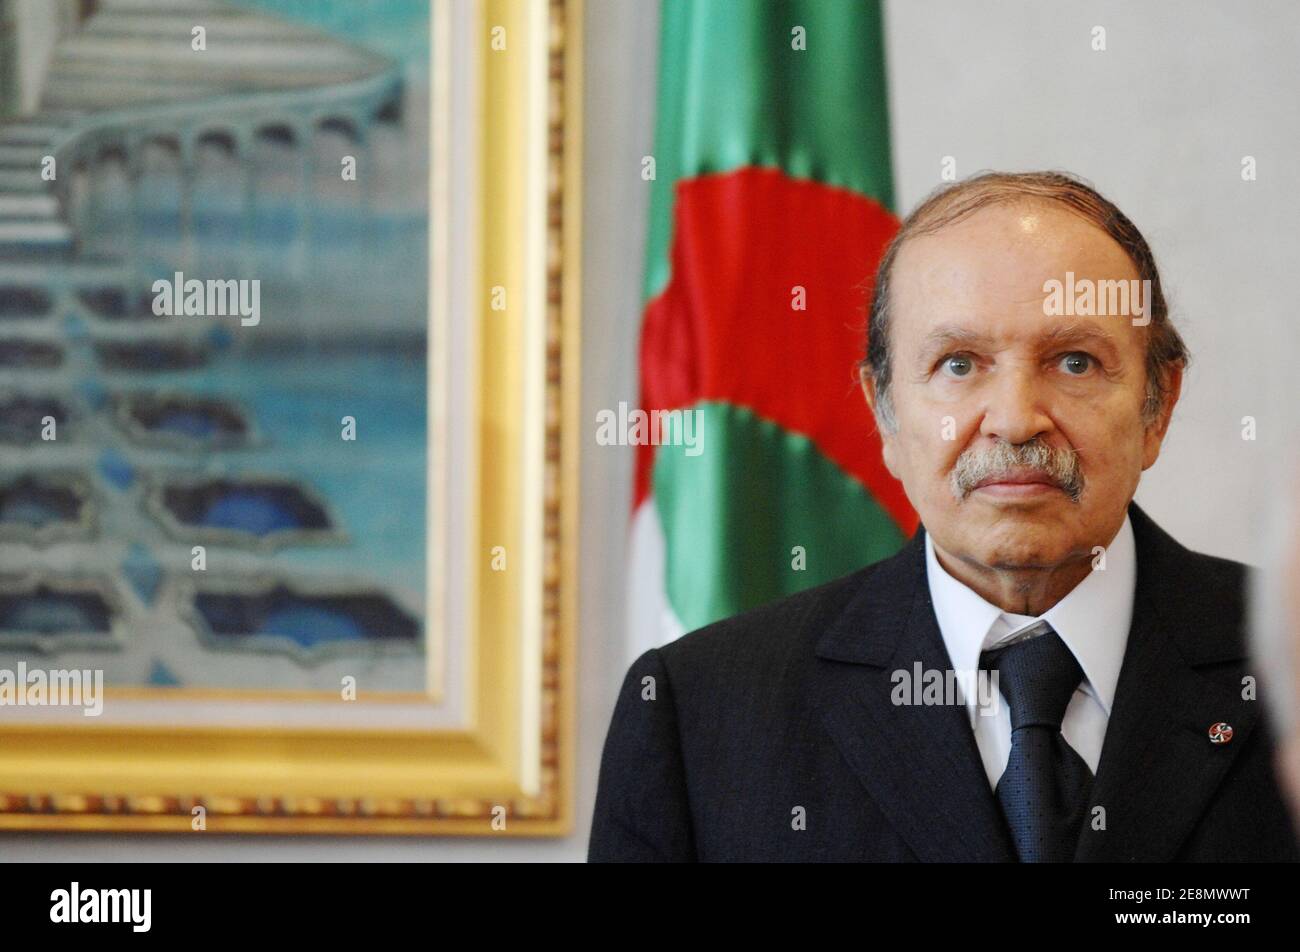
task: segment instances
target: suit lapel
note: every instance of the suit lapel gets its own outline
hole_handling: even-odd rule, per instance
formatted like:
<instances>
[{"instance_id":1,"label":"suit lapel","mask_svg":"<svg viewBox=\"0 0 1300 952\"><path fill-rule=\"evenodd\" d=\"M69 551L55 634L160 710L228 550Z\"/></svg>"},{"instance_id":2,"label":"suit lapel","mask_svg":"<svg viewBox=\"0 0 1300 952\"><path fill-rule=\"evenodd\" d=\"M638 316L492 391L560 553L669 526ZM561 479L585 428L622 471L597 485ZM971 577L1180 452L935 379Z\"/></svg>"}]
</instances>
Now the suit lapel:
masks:
<instances>
[{"instance_id":1,"label":"suit lapel","mask_svg":"<svg viewBox=\"0 0 1300 952\"><path fill-rule=\"evenodd\" d=\"M1241 697L1239 686L1210 679L1201 669L1242 659L1241 607L1211 603L1208 586L1197 585L1195 558L1133 505L1129 510L1136 541L1138 566L1133 620L1091 797L1092 805L1104 808L1105 830L1093 830L1091 822L1082 830L1075 861L1170 861L1197 821L1210 804L1211 798L1257 720L1256 706ZM1230 743L1210 743L1209 726L1224 721L1234 728Z\"/></svg>"},{"instance_id":2,"label":"suit lapel","mask_svg":"<svg viewBox=\"0 0 1300 952\"><path fill-rule=\"evenodd\" d=\"M1075 861L1169 861L1175 857L1257 722L1258 712L1231 679L1215 680L1209 670L1244 658L1240 605L1214 603L1211 585L1197 585L1198 561L1134 505L1130 507L1138 560L1134 614L1090 803L1104 808L1105 829L1093 830L1093 817L1081 833ZM813 690L825 729L871 798L922 861L1013 861L1016 855L988 781L963 706L893 704L894 670L947 670L952 667L938 629L926 582L923 529L902 551L870 572L853 598L819 640ZM1231 743L1211 744L1208 728L1223 721L1233 728Z\"/></svg>"},{"instance_id":3,"label":"suit lapel","mask_svg":"<svg viewBox=\"0 0 1300 952\"><path fill-rule=\"evenodd\" d=\"M1014 861L1015 851L988 782L964 705L894 705L895 670L949 671L952 667L935 618L926 579L923 529L919 531L901 553L877 566L818 643L813 689L825 729L870 796L922 861Z\"/></svg>"}]
</instances>

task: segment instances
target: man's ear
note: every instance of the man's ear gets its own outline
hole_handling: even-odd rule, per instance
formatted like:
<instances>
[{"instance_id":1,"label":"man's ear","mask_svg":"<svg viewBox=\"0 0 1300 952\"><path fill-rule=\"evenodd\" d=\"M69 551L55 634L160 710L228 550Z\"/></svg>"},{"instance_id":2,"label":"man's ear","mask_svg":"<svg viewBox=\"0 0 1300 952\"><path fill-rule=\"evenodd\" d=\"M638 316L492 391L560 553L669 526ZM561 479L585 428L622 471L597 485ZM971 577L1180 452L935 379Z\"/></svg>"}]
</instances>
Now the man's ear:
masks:
<instances>
[{"instance_id":1,"label":"man's ear","mask_svg":"<svg viewBox=\"0 0 1300 952\"><path fill-rule=\"evenodd\" d=\"M895 478L899 478L893 459L894 455L894 433L885 423L878 409L878 395L876 389L876 380L869 367L864 363L859 368L859 379L865 400L871 412L882 442L882 457L887 469Z\"/></svg>"},{"instance_id":2,"label":"man's ear","mask_svg":"<svg viewBox=\"0 0 1300 952\"><path fill-rule=\"evenodd\" d=\"M877 397L874 377L869 366L864 361L858 368L860 385L866 402L878 427L883 433L884 427L877 411Z\"/></svg>"},{"instance_id":3,"label":"man's ear","mask_svg":"<svg viewBox=\"0 0 1300 952\"><path fill-rule=\"evenodd\" d=\"M1144 443L1142 469L1146 470L1156 462L1165 436L1171 421L1173 410L1180 396L1183 377L1183 367L1174 363L1167 372L1166 395L1159 415L1146 429L1144 436Z\"/></svg>"}]
</instances>

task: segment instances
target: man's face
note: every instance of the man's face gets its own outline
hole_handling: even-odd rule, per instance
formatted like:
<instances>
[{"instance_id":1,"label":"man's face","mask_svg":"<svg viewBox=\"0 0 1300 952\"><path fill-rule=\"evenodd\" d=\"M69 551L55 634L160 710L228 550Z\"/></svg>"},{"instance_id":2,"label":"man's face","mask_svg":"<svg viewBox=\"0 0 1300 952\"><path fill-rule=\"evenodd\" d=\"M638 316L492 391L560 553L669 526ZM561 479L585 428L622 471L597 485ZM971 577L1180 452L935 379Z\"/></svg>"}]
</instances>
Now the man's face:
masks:
<instances>
[{"instance_id":1,"label":"man's face","mask_svg":"<svg viewBox=\"0 0 1300 952\"><path fill-rule=\"evenodd\" d=\"M1121 247L1101 230L1065 210L1039 203L990 206L933 234L909 240L900 250L892 275L890 340L895 433L883 433L885 463L902 484L937 547L952 557L992 570L1052 568L1091 555L1094 546L1108 544L1120 527L1142 471L1155 463L1174 399L1153 426L1144 425L1146 327L1133 325L1133 315L1045 314L1045 281L1094 281L1137 280L1137 270ZM1027 444L1056 452L1054 474L1048 456L1031 463L1011 463L1005 451ZM1073 452L1076 484L1063 479ZM964 486L954 491L954 469Z\"/></svg>"}]
</instances>

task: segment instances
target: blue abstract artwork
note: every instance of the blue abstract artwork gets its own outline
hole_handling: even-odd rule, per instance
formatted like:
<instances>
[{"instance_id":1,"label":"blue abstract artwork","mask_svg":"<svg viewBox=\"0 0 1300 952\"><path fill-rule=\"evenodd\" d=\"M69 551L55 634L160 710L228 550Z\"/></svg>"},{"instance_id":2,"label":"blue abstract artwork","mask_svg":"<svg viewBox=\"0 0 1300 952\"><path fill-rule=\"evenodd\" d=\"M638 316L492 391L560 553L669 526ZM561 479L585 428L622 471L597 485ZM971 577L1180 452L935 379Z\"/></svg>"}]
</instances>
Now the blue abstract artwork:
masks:
<instances>
[{"instance_id":1,"label":"blue abstract artwork","mask_svg":"<svg viewBox=\"0 0 1300 952\"><path fill-rule=\"evenodd\" d=\"M0 665L41 654L63 666L102 668L109 685L337 692L341 678L364 671L371 692L425 690L425 632L430 84L429 4L423 0L180 0L152 6L139 0L53 0L24 8L26 41L0 51Z\"/></svg>"}]
</instances>

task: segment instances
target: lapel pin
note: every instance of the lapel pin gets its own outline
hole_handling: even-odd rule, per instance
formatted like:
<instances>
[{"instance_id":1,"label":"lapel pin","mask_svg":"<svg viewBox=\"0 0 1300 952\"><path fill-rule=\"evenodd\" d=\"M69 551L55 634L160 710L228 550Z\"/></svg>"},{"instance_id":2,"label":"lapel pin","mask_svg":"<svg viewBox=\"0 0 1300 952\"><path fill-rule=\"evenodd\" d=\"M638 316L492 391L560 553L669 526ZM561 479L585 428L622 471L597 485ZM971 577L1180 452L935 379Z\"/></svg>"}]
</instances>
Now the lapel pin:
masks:
<instances>
[{"instance_id":1,"label":"lapel pin","mask_svg":"<svg viewBox=\"0 0 1300 952\"><path fill-rule=\"evenodd\" d=\"M1210 726L1208 732L1208 736L1211 743L1218 744L1224 744L1231 741L1233 734L1233 729L1231 725L1225 722L1219 722Z\"/></svg>"}]
</instances>

